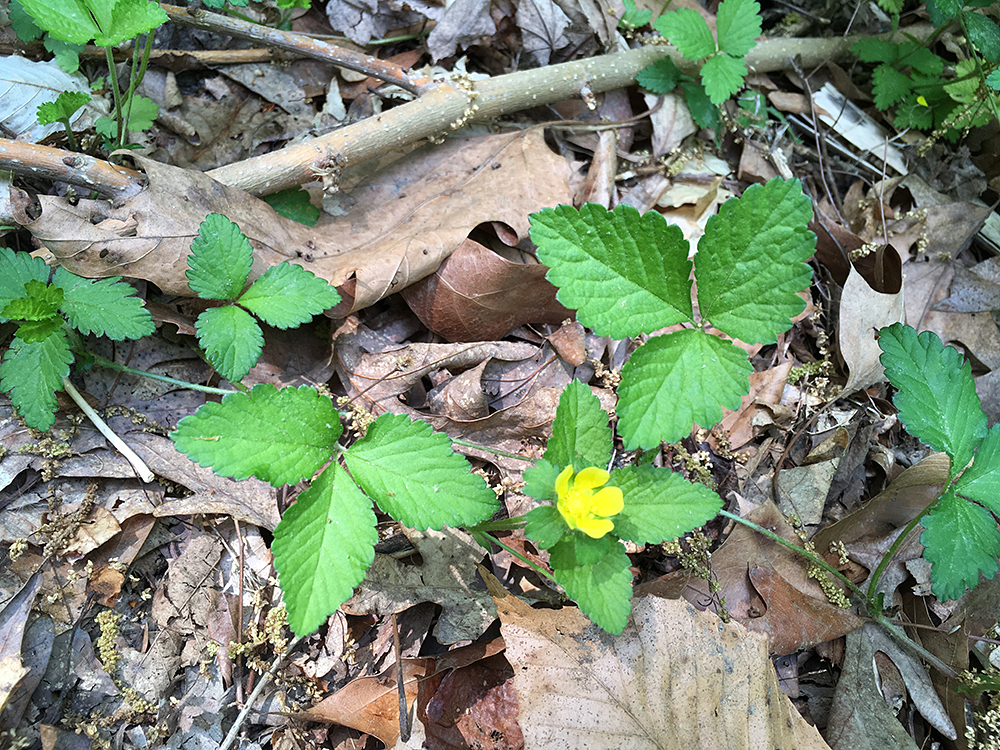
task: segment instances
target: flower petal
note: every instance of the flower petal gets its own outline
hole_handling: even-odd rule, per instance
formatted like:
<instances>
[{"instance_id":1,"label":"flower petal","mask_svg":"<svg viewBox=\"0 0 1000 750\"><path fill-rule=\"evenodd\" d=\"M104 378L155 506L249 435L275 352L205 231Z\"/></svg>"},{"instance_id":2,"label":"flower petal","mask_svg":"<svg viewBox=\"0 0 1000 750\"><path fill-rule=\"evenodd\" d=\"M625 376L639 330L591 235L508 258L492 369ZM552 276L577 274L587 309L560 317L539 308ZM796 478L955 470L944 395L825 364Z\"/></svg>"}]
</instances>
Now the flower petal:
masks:
<instances>
[{"instance_id":1,"label":"flower petal","mask_svg":"<svg viewBox=\"0 0 1000 750\"><path fill-rule=\"evenodd\" d=\"M569 488L570 479L573 473L573 466L571 465L566 467L561 471L556 480L555 485L557 496L561 499L565 496Z\"/></svg>"},{"instance_id":2,"label":"flower petal","mask_svg":"<svg viewBox=\"0 0 1000 750\"><path fill-rule=\"evenodd\" d=\"M606 484L610 477L610 473L605 470L597 467L587 467L579 472L575 477L573 487L583 490L589 490L598 488Z\"/></svg>"},{"instance_id":3,"label":"flower petal","mask_svg":"<svg viewBox=\"0 0 1000 750\"><path fill-rule=\"evenodd\" d=\"M606 487L595 493L591 506L591 512L598 516L608 517L616 515L622 511L624 507L623 494L621 489L617 487Z\"/></svg>"},{"instance_id":4,"label":"flower petal","mask_svg":"<svg viewBox=\"0 0 1000 750\"><path fill-rule=\"evenodd\" d=\"M579 526L580 530L592 538L597 539L602 537L614 529L614 523L606 519L588 518L586 519L579 519L581 522Z\"/></svg>"}]
</instances>

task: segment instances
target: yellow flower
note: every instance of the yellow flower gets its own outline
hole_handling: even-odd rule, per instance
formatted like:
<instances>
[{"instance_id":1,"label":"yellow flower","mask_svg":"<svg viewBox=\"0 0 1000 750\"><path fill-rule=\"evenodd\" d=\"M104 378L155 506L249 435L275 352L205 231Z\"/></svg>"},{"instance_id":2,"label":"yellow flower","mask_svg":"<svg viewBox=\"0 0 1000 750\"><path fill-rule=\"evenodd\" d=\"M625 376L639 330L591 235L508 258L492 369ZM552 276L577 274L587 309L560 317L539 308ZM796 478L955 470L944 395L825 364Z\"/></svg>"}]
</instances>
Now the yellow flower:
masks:
<instances>
[{"instance_id":1,"label":"yellow flower","mask_svg":"<svg viewBox=\"0 0 1000 750\"><path fill-rule=\"evenodd\" d=\"M615 487L605 487L595 493L596 489L606 484L610 476L608 472L596 467L585 468L573 477L573 466L567 466L558 476L555 486L558 497L557 508L570 529L579 529L592 538L601 538L615 527L609 518L621 512L624 507L622 489Z\"/></svg>"}]
</instances>

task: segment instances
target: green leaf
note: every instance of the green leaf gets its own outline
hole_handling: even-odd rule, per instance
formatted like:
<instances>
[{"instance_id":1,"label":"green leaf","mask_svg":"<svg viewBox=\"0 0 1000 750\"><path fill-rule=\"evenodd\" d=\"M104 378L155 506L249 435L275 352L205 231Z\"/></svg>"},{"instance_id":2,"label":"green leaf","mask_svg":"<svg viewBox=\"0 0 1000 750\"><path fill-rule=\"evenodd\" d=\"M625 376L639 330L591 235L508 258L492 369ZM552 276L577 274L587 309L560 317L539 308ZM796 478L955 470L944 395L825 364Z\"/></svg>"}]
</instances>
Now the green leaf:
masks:
<instances>
[{"instance_id":1,"label":"green leaf","mask_svg":"<svg viewBox=\"0 0 1000 750\"><path fill-rule=\"evenodd\" d=\"M239 304L262 319L266 324L282 329L292 328L309 321L315 316L336 305L341 300L338 292L323 279L317 277L309 271L286 261L270 268L252 284L250 288L239 298Z\"/></svg>"},{"instance_id":2,"label":"green leaf","mask_svg":"<svg viewBox=\"0 0 1000 750\"><path fill-rule=\"evenodd\" d=\"M271 384L258 384L248 394L236 393L223 397L221 403L205 403L196 413L181 420L171 436L178 450L200 465L212 468L217 475L243 479L252 475L277 487L311 477L332 455L342 431L338 416L330 399L308 386L278 390Z\"/></svg>"},{"instance_id":3,"label":"green leaf","mask_svg":"<svg viewBox=\"0 0 1000 750\"><path fill-rule=\"evenodd\" d=\"M923 557L931 563L932 592L942 602L959 598L968 589L974 588L979 582L980 572L989 580L997 573L997 558L1000 554L1000 531L994 518L988 511L957 496L950 490L940 498L940 503L922 521L925 530L919 539L925 548Z\"/></svg>"},{"instance_id":4,"label":"green leaf","mask_svg":"<svg viewBox=\"0 0 1000 750\"><path fill-rule=\"evenodd\" d=\"M812 216L811 200L803 195L799 181L776 178L763 185L753 185L746 190L741 198L724 203L717 214L709 219L696 258L696 275L701 316L717 328L734 338L749 342L774 343L778 335L792 327L791 318L802 312L806 304L797 294L809 286L812 276L811 268L804 262L815 252L816 236L806 227Z\"/></svg>"},{"instance_id":5,"label":"green leaf","mask_svg":"<svg viewBox=\"0 0 1000 750\"><path fill-rule=\"evenodd\" d=\"M446 525L457 526L477 523L490 518L499 506L496 495L486 484L482 477L471 473L468 461L452 451L450 439L445 434L436 432L425 422L387 413L382 415L368 428L367 433L344 453L345 463L358 485L390 516L411 528L440 530Z\"/></svg>"},{"instance_id":6,"label":"green leaf","mask_svg":"<svg viewBox=\"0 0 1000 750\"><path fill-rule=\"evenodd\" d=\"M279 214L284 217L298 222L310 227L315 226L320 214L320 210L312 204L309 193L300 187L296 186L265 196L264 200Z\"/></svg>"},{"instance_id":7,"label":"green leaf","mask_svg":"<svg viewBox=\"0 0 1000 750\"><path fill-rule=\"evenodd\" d=\"M755 44L757 38L761 35L761 24L760 7L756 0L723 0L718 9L716 19L719 50L741 59Z\"/></svg>"},{"instance_id":8,"label":"green leaf","mask_svg":"<svg viewBox=\"0 0 1000 750\"><path fill-rule=\"evenodd\" d=\"M652 17L652 11L645 9L639 10L636 5L635 0L623 0L623 4L625 11L618 24L618 29L634 29L644 26L649 23Z\"/></svg>"},{"instance_id":9,"label":"green leaf","mask_svg":"<svg viewBox=\"0 0 1000 750\"><path fill-rule=\"evenodd\" d=\"M83 50L85 45L64 42L51 36L47 36L43 43L44 48L53 54L54 60L60 69L70 74L75 74L80 68L79 54Z\"/></svg>"},{"instance_id":10,"label":"green leaf","mask_svg":"<svg viewBox=\"0 0 1000 750\"><path fill-rule=\"evenodd\" d=\"M116 0L110 18L110 23L104 23L98 15L98 23L102 30L94 36L95 44L101 47L109 47L116 46L124 41L154 30L169 20L165 12L156 2L148 0ZM98 9L109 5L106 0L85 0L91 10L98 14Z\"/></svg>"},{"instance_id":11,"label":"green leaf","mask_svg":"<svg viewBox=\"0 0 1000 750\"><path fill-rule=\"evenodd\" d=\"M987 76L986 80L989 86L995 90L1000 92L1000 69L995 70Z\"/></svg>"},{"instance_id":12,"label":"green leaf","mask_svg":"<svg viewBox=\"0 0 1000 750\"><path fill-rule=\"evenodd\" d=\"M57 408L55 391L63 389L63 378L68 376L73 358L69 340L64 333L51 335L41 341L28 343L18 338L13 339L0 367L0 391L10 393L11 401L28 426L43 431L48 430L55 421L54 415Z\"/></svg>"},{"instance_id":13,"label":"green leaf","mask_svg":"<svg viewBox=\"0 0 1000 750\"><path fill-rule=\"evenodd\" d=\"M971 374L971 366L954 347L945 347L937 336L928 330L918 335L913 328L896 323L879 331L879 345L883 352L880 359L888 379L898 391L893 400L901 421L912 435L935 450L945 452L951 459L952 477L968 465L977 442L986 435L987 418L982 410Z\"/></svg>"},{"instance_id":14,"label":"green leaf","mask_svg":"<svg viewBox=\"0 0 1000 750\"><path fill-rule=\"evenodd\" d=\"M235 300L243 290L252 266L253 256L250 244L237 225L221 214L213 213L207 216L200 226L198 235L191 244L191 253L188 258L189 269L186 273L191 290L204 299Z\"/></svg>"},{"instance_id":15,"label":"green leaf","mask_svg":"<svg viewBox=\"0 0 1000 750\"><path fill-rule=\"evenodd\" d=\"M134 93L131 98L131 107L127 126L127 130L138 132L144 131L151 128L155 119L159 114L159 107L157 103L146 97Z\"/></svg>"},{"instance_id":16,"label":"green leaf","mask_svg":"<svg viewBox=\"0 0 1000 750\"><path fill-rule=\"evenodd\" d=\"M233 305L211 308L201 313L196 321L197 337L209 360L218 372L232 382L237 382L247 375L257 361L262 351L264 341L262 332L258 324L249 313Z\"/></svg>"},{"instance_id":17,"label":"green leaf","mask_svg":"<svg viewBox=\"0 0 1000 750\"><path fill-rule=\"evenodd\" d=\"M934 114L931 108L920 103L916 95L911 92L897 108L893 122L894 126L901 130L912 128L926 130L933 127L933 118Z\"/></svg>"},{"instance_id":18,"label":"green leaf","mask_svg":"<svg viewBox=\"0 0 1000 750\"><path fill-rule=\"evenodd\" d=\"M536 462L535 466L524 471L523 478L526 484L523 490L524 494L542 502L552 501L556 498L555 485L557 477L565 466L558 466L543 459Z\"/></svg>"},{"instance_id":19,"label":"green leaf","mask_svg":"<svg viewBox=\"0 0 1000 750\"><path fill-rule=\"evenodd\" d=\"M882 64L876 68L872 75L874 102L878 109L884 110L901 100L912 91L912 80L888 64Z\"/></svg>"},{"instance_id":20,"label":"green leaf","mask_svg":"<svg viewBox=\"0 0 1000 750\"><path fill-rule=\"evenodd\" d=\"M897 14L901 13L903 6L903 0L878 0L879 6L886 12L890 14Z\"/></svg>"},{"instance_id":21,"label":"green leaf","mask_svg":"<svg viewBox=\"0 0 1000 750\"><path fill-rule=\"evenodd\" d=\"M538 259L550 268L546 278L559 288L557 298L568 307L577 309L579 321L601 335L624 338L692 319L690 263L687 259L688 245L679 227L668 225L661 214L652 210L641 216L635 208L622 204L610 213L597 204L586 204L579 211L565 204L531 215L530 238L538 247Z\"/></svg>"},{"instance_id":22,"label":"green leaf","mask_svg":"<svg viewBox=\"0 0 1000 750\"><path fill-rule=\"evenodd\" d=\"M16 336L26 343L37 343L43 341L50 336L54 334L63 327L64 321L61 316L55 316L35 321L27 321L22 323L18 328L16 332Z\"/></svg>"},{"instance_id":23,"label":"green leaf","mask_svg":"<svg viewBox=\"0 0 1000 750\"><path fill-rule=\"evenodd\" d=\"M701 69L702 80L705 90L713 104L718 105L725 101L742 87L746 73L746 66L742 59L735 58L725 54L718 54L706 60Z\"/></svg>"},{"instance_id":24,"label":"green leaf","mask_svg":"<svg viewBox=\"0 0 1000 750\"><path fill-rule=\"evenodd\" d=\"M25 43L29 43L36 40L42 36L44 32L34 21L30 15L28 14L19 0L10 0L8 8L8 13L11 26L19 40Z\"/></svg>"},{"instance_id":25,"label":"green leaf","mask_svg":"<svg viewBox=\"0 0 1000 750\"><path fill-rule=\"evenodd\" d=\"M344 469L334 462L310 486L285 513L275 530L272 551L288 613L289 626L298 637L314 633L352 594L354 587L361 582L374 559L374 546L378 539L372 503L357 487Z\"/></svg>"},{"instance_id":26,"label":"green leaf","mask_svg":"<svg viewBox=\"0 0 1000 750\"><path fill-rule=\"evenodd\" d=\"M32 280L38 281L44 284L48 281L50 270L48 266L40 259L23 252L15 252L5 247L0 247L0 312L4 309L11 300L26 297L25 285ZM6 318L0 317L0 322L5 322Z\"/></svg>"},{"instance_id":27,"label":"green leaf","mask_svg":"<svg viewBox=\"0 0 1000 750\"><path fill-rule=\"evenodd\" d=\"M84 44L92 40L99 30L86 3L81 0L21 0L21 4L38 26L56 38L69 43Z\"/></svg>"},{"instance_id":28,"label":"green leaf","mask_svg":"<svg viewBox=\"0 0 1000 750\"><path fill-rule=\"evenodd\" d=\"M671 59L665 57L640 71L636 77L637 84L655 94L667 94L677 86L682 74Z\"/></svg>"},{"instance_id":29,"label":"green leaf","mask_svg":"<svg viewBox=\"0 0 1000 750\"><path fill-rule=\"evenodd\" d=\"M61 289L51 287L43 282L33 279L24 284L24 291L27 296L11 300L2 310L3 315L10 319L36 321L55 316L64 296Z\"/></svg>"},{"instance_id":30,"label":"green leaf","mask_svg":"<svg viewBox=\"0 0 1000 750\"><path fill-rule=\"evenodd\" d=\"M526 537L534 542L542 549L548 549L559 543L569 532L568 526L557 509L551 505L543 505L533 509L526 514L525 519L527 523L524 532Z\"/></svg>"},{"instance_id":31,"label":"green leaf","mask_svg":"<svg viewBox=\"0 0 1000 750\"><path fill-rule=\"evenodd\" d=\"M135 296L135 289L117 277L97 280L82 278L60 267L55 270L52 285L61 289L65 295L60 307L72 327L84 334L93 333L106 336L113 340L138 339L153 333L155 328L151 315L144 306L142 300Z\"/></svg>"},{"instance_id":32,"label":"green leaf","mask_svg":"<svg viewBox=\"0 0 1000 750\"><path fill-rule=\"evenodd\" d=\"M686 103L694 121L701 128L718 129L720 121L719 108L712 102L704 88L701 84L683 82L679 85L684 94Z\"/></svg>"},{"instance_id":33,"label":"green leaf","mask_svg":"<svg viewBox=\"0 0 1000 750\"><path fill-rule=\"evenodd\" d=\"M605 469L611 460L612 436L608 414L601 407L599 400L585 383L574 380L564 390L560 397L550 439L544 454L544 459L561 468L573 465L576 471L592 466Z\"/></svg>"},{"instance_id":34,"label":"green leaf","mask_svg":"<svg viewBox=\"0 0 1000 750\"><path fill-rule=\"evenodd\" d=\"M720 496L702 484L690 482L680 475L667 469L648 466L627 466L612 470L609 485L619 487L623 493L625 504L623 511L612 519L616 536L638 543L657 543L683 535L713 519L722 507Z\"/></svg>"},{"instance_id":35,"label":"green leaf","mask_svg":"<svg viewBox=\"0 0 1000 750\"><path fill-rule=\"evenodd\" d=\"M963 4L963 0L928 0L927 7L930 17L931 22L934 26L939 27L949 20L955 17L962 10Z\"/></svg>"},{"instance_id":36,"label":"green leaf","mask_svg":"<svg viewBox=\"0 0 1000 750\"><path fill-rule=\"evenodd\" d=\"M693 10L686 8L666 13L657 18L653 26L660 34L666 38L689 60L696 61L713 54L717 51L715 40L707 23L703 17Z\"/></svg>"},{"instance_id":37,"label":"green leaf","mask_svg":"<svg viewBox=\"0 0 1000 750\"><path fill-rule=\"evenodd\" d=\"M570 598L576 601L580 609L596 624L609 633L620 634L624 629L631 611L632 575L629 569L630 561L622 545L614 541L607 555L595 564L565 569L553 569L554 576Z\"/></svg>"},{"instance_id":38,"label":"green leaf","mask_svg":"<svg viewBox=\"0 0 1000 750\"><path fill-rule=\"evenodd\" d=\"M739 407L742 396L749 392L748 376L752 369L745 352L721 338L693 329L685 329L674 333L653 338L633 353L630 360L622 369L622 380L619 386L618 429L627 450L656 447L662 442L676 442L690 433L693 423L709 429L722 419L721 407L734 410Z\"/></svg>"},{"instance_id":39,"label":"green leaf","mask_svg":"<svg viewBox=\"0 0 1000 750\"><path fill-rule=\"evenodd\" d=\"M101 116L96 119L94 123L95 131L100 135L107 139L114 139L117 134L117 126L115 120L106 116Z\"/></svg>"},{"instance_id":40,"label":"green leaf","mask_svg":"<svg viewBox=\"0 0 1000 750\"><path fill-rule=\"evenodd\" d=\"M55 101L42 104L37 109L38 124L45 125L57 122L67 121L83 106L91 99L90 95L84 92L64 91L59 94Z\"/></svg>"},{"instance_id":41,"label":"green leaf","mask_svg":"<svg viewBox=\"0 0 1000 750\"><path fill-rule=\"evenodd\" d=\"M564 570L597 563L611 551L612 545L620 545L617 539L611 535L605 535L596 539L590 537L582 533L571 533L562 540L550 550L550 563L554 570L558 568Z\"/></svg>"},{"instance_id":42,"label":"green leaf","mask_svg":"<svg viewBox=\"0 0 1000 750\"><path fill-rule=\"evenodd\" d=\"M871 37L866 37L857 41L850 47L850 51L857 56L863 62L883 62L890 63L898 59L900 51L899 44Z\"/></svg>"},{"instance_id":43,"label":"green leaf","mask_svg":"<svg viewBox=\"0 0 1000 750\"><path fill-rule=\"evenodd\" d=\"M906 55L904 62L909 65L916 71L930 78L936 79L942 75L944 67L944 60L939 56L935 54L925 47L921 46L916 48L910 53Z\"/></svg>"},{"instance_id":44,"label":"green leaf","mask_svg":"<svg viewBox=\"0 0 1000 750\"><path fill-rule=\"evenodd\" d=\"M978 13L970 12L964 15L968 38L985 60L991 63L996 63L1000 58L1000 30L995 22L986 16Z\"/></svg>"},{"instance_id":45,"label":"green leaf","mask_svg":"<svg viewBox=\"0 0 1000 750\"><path fill-rule=\"evenodd\" d=\"M985 506L996 515L1000 515L1000 422L991 428L977 450L973 464L960 476L955 485L957 493Z\"/></svg>"}]
</instances>

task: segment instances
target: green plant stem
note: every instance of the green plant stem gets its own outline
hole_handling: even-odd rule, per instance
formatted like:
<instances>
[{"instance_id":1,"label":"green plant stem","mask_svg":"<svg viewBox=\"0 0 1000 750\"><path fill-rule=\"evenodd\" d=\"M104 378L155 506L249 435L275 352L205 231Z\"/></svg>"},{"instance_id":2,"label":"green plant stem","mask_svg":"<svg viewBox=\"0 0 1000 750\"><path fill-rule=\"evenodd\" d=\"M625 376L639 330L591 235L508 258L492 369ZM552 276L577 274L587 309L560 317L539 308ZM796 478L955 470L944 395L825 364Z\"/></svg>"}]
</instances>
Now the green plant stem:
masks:
<instances>
[{"instance_id":1,"label":"green plant stem","mask_svg":"<svg viewBox=\"0 0 1000 750\"><path fill-rule=\"evenodd\" d=\"M452 438L452 443L458 445L487 452L496 455L519 460L531 463L534 459L499 449L460 439Z\"/></svg>"},{"instance_id":2,"label":"green plant stem","mask_svg":"<svg viewBox=\"0 0 1000 750\"><path fill-rule=\"evenodd\" d=\"M877 587L885 570L895 557L898 551L915 528L921 521L939 502L935 501L927 506L924 510L912 519L898 536L887 551L871 576L866 597L870 605L875 599ZM947 486L938 498L947 490Z\"/></svg>"},{"instance_id":3,"label":"green plant stem","mask_svg":"<svg viewBox=\"0 0 1000 750\"><path fill-rule=\"evenodd\" d=\"M193 383L141 370L117 363L95 354L91 353L97 365L144 377L193 390L211 394L227 395L238 391L211 387ZM240 384L233 384L237 389L245 392L246 388Z\"/></svg>"},{"instance_id":4,"label":"green plant stem","mask_svg":"<svg viewBox=\"0 0 1000 750\"><path fill-rule=\"evenodd\" d=\"M109 68L109 76L112 87L114 100L118 133L118 148L122 148L124 135L123 127L122 94L119 84L115 67L112 48L106 47L105 51Z\"/></svg>"},{"instance_id":5,"label":"green plant stem","mask_svg":"<svg viewBox=\"0 0 1000 750\"><path fill-rule=\"evenodd\" d=\"M498 531L512 531L526 527L527 523L523 516L519 516L510 518L483 522L467 528L471 533L476 532L485 532L490 533Z\"/></svg>"},{"instance_id":6,"label":"green plant stem","mask_svg":"<svg viewBox=\"0 0 1000 750\"><path fill-rule=\"evenodd\" d=\"M543 569L509 546L502 542L493 535L483 531L479 531L477 527L467 527L466 530L469 531L479 544L486 549L489 550L489 543L494 543L518 559L536 572L555 583L558 583L553 575Z\"/></svg>"},{"instance_id":7,"label":"green plant stem","mask_svg":"<svg viewBox=\"0 0 1000 750\"><path fill-rule=\"evenodd\" d=\"M77 150L75 139L69 118L58 121L64 126L67 137L67 145L72 152Z\"/></svg>"}]
</instances>

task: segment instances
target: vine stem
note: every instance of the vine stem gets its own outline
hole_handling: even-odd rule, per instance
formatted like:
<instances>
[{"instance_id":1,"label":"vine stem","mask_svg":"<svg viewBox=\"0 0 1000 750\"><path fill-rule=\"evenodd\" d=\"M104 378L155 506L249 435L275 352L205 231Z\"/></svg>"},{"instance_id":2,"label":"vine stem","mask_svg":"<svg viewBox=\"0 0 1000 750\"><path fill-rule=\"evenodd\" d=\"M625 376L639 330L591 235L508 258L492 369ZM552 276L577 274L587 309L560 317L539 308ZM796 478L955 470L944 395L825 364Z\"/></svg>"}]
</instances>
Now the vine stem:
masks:
<instances>
[{"instance_id":1,"label":"vine stem","mask_svg":"<svg viewBox=\"0 0 1000 750\"><path fill-rule=\"evenodd\" d=\"M66 392L73 400L101 433L130 463L143 482L150 483L155 480L155 476L142 459L129 448L92 408L79 392L67 378L63 378L63 385Z\"/></svg>"},{"instance_id":2,"label":"vine stem","mask_svg":"<svg viewBox=\"0 0 1000 750\"><path fill-rule=\"evenodd\" d=\"M553 575L546 571L523 555L501 541L493 535L482 530L478 526L474 527L466 527L466 529L481 546L489 551L489 543L494 543L521 561L534 571L548 579L554 583L558 584Z\"/></svg>"},{"instance_id":3,"label":"vine stem","mask_svg":"<svg viewBox=\"0 0 1000 750\"><path fill-rule=\"evenodd\" d=\"M92 353L88 354L94 358L96 365L152 379L192 390L218 395L227 395L239 391L218 388L192 383L130 367L107 359Z\"/></svg>"}]
</instances>

